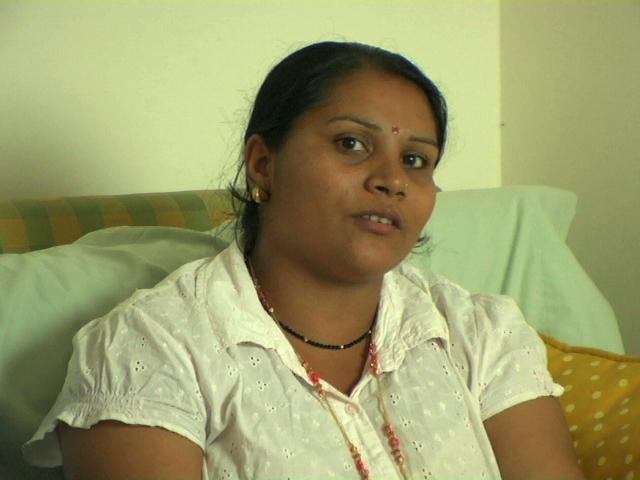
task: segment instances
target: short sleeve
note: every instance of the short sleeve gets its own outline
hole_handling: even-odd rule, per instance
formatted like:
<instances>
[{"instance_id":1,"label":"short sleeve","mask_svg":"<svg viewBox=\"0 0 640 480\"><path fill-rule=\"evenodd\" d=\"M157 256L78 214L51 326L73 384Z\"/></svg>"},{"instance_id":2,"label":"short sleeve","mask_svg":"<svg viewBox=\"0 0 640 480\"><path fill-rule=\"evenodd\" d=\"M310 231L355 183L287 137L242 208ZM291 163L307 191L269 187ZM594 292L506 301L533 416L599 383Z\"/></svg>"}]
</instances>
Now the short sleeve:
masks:
<instances>
[{"instance_id":1,"label":"short sleeve","mask_svg":"<svg viewBox=\"0 0 640 480\"><path fill-rule=\"evenodd\" d=\"M554 383L547 368L546 350L542 341L534 329L529 326L512 298L498 295L473 295L475 323L475 340L470 346L475 362L472 390L477 394L482 418L484 420L514 405L543 396L560 396L563 391L562 387Z\"/></svg>"},{"instance_id":2,"label":"short sleeve","mask_svg":"<svg viewBox=\"0 0 640 480\"><path fill-rule=\"evenodd\" d=\"M69 363L64 386L53 407L33 437L24 447L25 458L36 466L56 466L63 463L55 429L59 420L79 428L88 428L102 420L115 420L130 424L161 427L184 436L203 448L206 440L205 425L206 411L198 385L196 373L189 354L166 327L156 322L152 316L136 307L133 302L128 302L105 317L91 322L77 333L73 341L73 354Z\"/></svg>"}]
</instances>

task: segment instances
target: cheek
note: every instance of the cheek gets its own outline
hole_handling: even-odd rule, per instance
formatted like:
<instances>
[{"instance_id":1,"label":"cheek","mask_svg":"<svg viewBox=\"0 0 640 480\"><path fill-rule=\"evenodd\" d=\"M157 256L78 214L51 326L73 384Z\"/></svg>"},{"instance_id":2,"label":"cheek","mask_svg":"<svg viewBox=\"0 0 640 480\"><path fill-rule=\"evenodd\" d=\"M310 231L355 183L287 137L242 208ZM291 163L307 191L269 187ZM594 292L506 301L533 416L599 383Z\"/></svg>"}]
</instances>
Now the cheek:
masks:
<instances>
[{"instance_id":1,"label":"cheek","mask_svg":"<svg viewBox=\"0 0 640 480\"><path fill-rule=\"evenodd\" d=\"M297 200L319 204L326 204L343 202L357 193L356 182L356 172L345 170L334 159L319 155L313 158L299 158L298 163L282 171L276 180L278 190L285 195L295 196Z\"/></svg>"},{"instance_id":2,"label":"cheek","mask_svg":"<svg viewBox=\"0 0 640 480\"><path fill-rule=\"evenodd\" d=\"M274 201L278 204L280 213L289 217L294 222L320 221L327 222L329 217L335 217L339 212L340 206L348 203L349 192L353 191L342 176L334 175L325 169L319 169L317 164L300 159L304 165L297 165L287 169L283 169L274 179L273 189Z\"/></svg>"},{"instance_id":3,"label":"cheek","mask_svg":"<svg viewBox=\"0 0 640 480\"><path fill-rule=\"evenodd\" d=\"M425 210L426 210L427 221L431 216L435 208L436 198L436 196L435 191L432 196L428 199L428 202Z\"/></svg>"},{"instance_id":4,"label":"cheek","mask_svg":"<svg viewBox=\"0 0 640 480\"><path fill-rule=\"evenodd\" d=\"M435 207L436 197L435 187L432 191L428 190L416 200L416 206L414 210L416 223L420 225L420 229L427 223L432 214Z\"/></svg>"}]
</instances>

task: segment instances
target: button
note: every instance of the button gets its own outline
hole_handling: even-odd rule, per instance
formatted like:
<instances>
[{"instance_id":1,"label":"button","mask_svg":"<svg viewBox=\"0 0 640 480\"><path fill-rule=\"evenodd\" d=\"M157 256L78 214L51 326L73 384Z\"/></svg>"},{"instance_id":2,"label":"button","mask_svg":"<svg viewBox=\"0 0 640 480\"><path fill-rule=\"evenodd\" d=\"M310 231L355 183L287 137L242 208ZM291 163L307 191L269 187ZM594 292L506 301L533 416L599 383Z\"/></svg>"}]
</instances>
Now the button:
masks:
<instances>
[{"instance_id":1,"label":"button","mask_svg":"<svg viewBox=\"0 0 640 480\"><path fill-rule=\"evenodd\" d=\"M352 416L356 416L359 414L359 410L358 407L352 404L347 404L345 407L346 413Z\"/></svg>"}]
</instances>

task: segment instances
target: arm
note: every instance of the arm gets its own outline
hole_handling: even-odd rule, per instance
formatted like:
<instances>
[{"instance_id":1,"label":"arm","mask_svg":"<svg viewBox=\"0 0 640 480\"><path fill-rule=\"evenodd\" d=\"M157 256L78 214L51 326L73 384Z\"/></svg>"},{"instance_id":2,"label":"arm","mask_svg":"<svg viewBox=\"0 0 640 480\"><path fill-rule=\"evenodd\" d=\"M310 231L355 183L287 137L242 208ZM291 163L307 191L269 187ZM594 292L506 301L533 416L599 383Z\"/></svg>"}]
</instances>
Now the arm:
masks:
<instances>
[{"instance_id":1,"label":"arm","mask_svg":"<svg viewBox=\"0 0 640 480\"><path fill-rule=\"evenodd\" d=\"M520 480L529 479L543 480L558 479L585 479L578 465L566 421L558 401L552 397L541 397L512 407L487 419L484 424L494 451L503 478Z\"/></svg>"},{"instance_id":2,"label":"arm","mask_svg":"<svg viewBox=\"0 0 640 480\"><path fill-rule=\"evenodd\" d=\"M155 480L170 479L200 479L202 470L203 454L201 448L185 437L161 428L131 425L113 421L102 421L87 430L74 428L62 423L57 427L61 445L65 475L68 480L85 479L99 480L104 479L151 479Z\"/></svg>"}]
</instances>

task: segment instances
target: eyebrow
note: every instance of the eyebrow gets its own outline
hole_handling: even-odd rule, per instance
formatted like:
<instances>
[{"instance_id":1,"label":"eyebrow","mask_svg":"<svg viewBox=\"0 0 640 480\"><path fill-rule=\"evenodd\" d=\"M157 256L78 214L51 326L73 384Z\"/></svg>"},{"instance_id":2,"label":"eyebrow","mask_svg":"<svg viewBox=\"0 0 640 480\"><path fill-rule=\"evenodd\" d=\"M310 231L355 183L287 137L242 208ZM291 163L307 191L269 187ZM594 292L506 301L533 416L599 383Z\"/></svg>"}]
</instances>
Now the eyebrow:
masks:
<instances>
[{"instance_id":1,"label":"eyebrow","mask_svg":"<svg viewBox=\"0 0 640 480\"><path fill-rule=\"evenodd\" d=\"M354 122L362 125L370 129L378 131L383 131L382 127L374 123L357 116L348 114L350 115L345 115L333 117L327 123L331 123L335 121L346 120ZM429 137L426 137L414 135L410 135L409 140L420 142L438 147L438 143L436 140Z\"/></svg>"}]
</instances>

